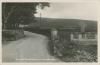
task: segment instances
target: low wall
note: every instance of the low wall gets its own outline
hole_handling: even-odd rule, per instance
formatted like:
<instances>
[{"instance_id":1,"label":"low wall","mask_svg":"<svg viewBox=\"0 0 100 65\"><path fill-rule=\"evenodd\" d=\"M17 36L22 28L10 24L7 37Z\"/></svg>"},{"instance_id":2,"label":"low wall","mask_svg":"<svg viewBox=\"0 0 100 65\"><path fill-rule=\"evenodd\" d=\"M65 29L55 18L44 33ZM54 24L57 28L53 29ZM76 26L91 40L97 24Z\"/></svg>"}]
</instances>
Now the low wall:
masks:
<instances>
[{"instance_id":1,"label":"low wall","mask_svg":"<svg viewBox=\"0 0 100 65\"><path fill-rule=\"evenodd\" d=\"M2 30L2 38L3 42L5 40L9 41L7 40L16 40L21 38L24 37L24 31L22 30Z\"/></svg>"}]
</instances>

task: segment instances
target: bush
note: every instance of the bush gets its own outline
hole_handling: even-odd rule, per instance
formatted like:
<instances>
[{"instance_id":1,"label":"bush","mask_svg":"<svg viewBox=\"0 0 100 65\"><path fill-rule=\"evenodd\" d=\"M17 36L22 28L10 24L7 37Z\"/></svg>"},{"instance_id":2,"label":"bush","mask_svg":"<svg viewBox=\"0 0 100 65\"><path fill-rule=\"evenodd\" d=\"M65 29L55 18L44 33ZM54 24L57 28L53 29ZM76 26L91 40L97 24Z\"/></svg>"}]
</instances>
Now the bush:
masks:
<instances>
[{"instance_id":1,"label":"bush","mask_svg":"<svg viewBox=\"0 0 100 65\"><path fill-rule=\"evenodd\" d=\"M21 32L18 30L4 30L6 31L2 31L2 40L5 41L11 41L19 39L23 37L24 35L23 36L23 31Z\"/></svg>"},{"instance_id":2,"label":"bush","mask_svg":"<svg viewBox=\"0 0 100 65\"><path fill-rule=\"evenodd\" d=\"M52 49L49 50L53 52L50 53L52 54L61 60L67 62L96 62L97 60L97 45L80 45L76 43L72 42L68 39L68 36L67 38L65 33L64 35L62 31L59 36L59 39L57 40L52 40L52 39L51 37L51 42L49 43L50 45L48 46Z\"/></svg>"}]
</instances>

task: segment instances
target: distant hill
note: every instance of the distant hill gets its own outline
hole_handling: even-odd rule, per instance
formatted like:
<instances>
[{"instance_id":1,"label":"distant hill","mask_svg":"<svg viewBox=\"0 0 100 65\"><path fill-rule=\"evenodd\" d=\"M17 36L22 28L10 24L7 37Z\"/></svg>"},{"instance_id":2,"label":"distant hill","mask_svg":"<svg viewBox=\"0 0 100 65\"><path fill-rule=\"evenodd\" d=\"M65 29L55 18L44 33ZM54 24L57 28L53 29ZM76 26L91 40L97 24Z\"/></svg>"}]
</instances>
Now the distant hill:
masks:
<instances>
[{"instance_id":1,"label":"distant hill","mask_svg":"<svg viewBox=\"0 0 100 65\"><path fill-rule=\"evenodd\" d=\"M67 29L70 28L68 29L73 28L82 28L80 27L85 26L86 31L97 31L97 21L90 20L86 20L74 19L64 19L50 18L41 18L41 19L37 17L36 20L38 22L32 23L31 22L30 27L34 28L38 27L37 28L47 29L54 28L54 27L60 29ZM41 21L40 22L40 20L41 20Z\"/></svg>"}]
</instances>

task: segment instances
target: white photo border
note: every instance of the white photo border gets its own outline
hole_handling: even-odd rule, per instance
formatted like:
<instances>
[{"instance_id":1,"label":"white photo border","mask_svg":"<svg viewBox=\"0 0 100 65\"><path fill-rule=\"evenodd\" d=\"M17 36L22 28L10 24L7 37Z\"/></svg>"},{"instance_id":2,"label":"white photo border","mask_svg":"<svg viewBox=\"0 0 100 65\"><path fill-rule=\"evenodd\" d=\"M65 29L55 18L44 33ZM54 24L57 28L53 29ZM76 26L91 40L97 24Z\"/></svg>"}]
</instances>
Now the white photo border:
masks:
<instances>
[{"instance_id":1,"label":"white photo border","mask_svg":"<svg viewBox=\"0 0 100 65\"><path fill-rule=\"evenodd\" d=\"M1 24L2 20L2 2L68 2L66 3L71 2L82 2L95 3L96 3L98 7L97 12L98 10L97 14L98 13L97 17L98 16L97 20L98 22L98 62L88 63L83 62L79 62L75 63L77 62L73 62L69 63L71 62L65 63L66 62L56 63L47 62L49 63L45 62L47 63L44 62L40 63L42 62L35 63L37 62L33 63L24 63L26 62L22 63L2 63L2 43L0 40L0 64L5 65L20 65L18 64L23 65L34 65L32 64L37 65L42 65L40 64L47 65L60 65L58 64L66 65L70 65L68 64L73 65L100 65L100 46L99 41L100 43L99 39L100 41L100 33L99 35L100 29L99 30L100 26L100 1L98 0L0 0L0 31L2 31L2 22ZM1 38L2 34L1 32L0 34L0 38L2 41L2 36Z\"/></svg>"}]
</instances>

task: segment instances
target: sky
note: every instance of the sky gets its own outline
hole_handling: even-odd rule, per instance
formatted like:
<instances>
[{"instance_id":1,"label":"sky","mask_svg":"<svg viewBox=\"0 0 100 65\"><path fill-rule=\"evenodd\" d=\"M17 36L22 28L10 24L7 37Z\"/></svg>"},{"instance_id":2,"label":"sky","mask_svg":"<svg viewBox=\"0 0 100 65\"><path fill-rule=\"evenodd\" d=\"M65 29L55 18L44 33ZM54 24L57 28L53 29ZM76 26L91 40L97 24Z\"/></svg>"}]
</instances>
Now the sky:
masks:
<instances>
[{"instance_id":1,"label":"sky","mask_svg":"<svg viewBox=\"0 0 100 65\"><path fill-rule=\"evenodd\" d=\"M50 3L50 7L46 7L43 9L41 9L37 7L37 13L35 15L36 17L40 17L40 13L41 13L41 17L52 18L57 18L72 19L78 19L93 20L97 20L97 11L98 7L97 7L96 3Z\"/></svg>"}]
</instances>

